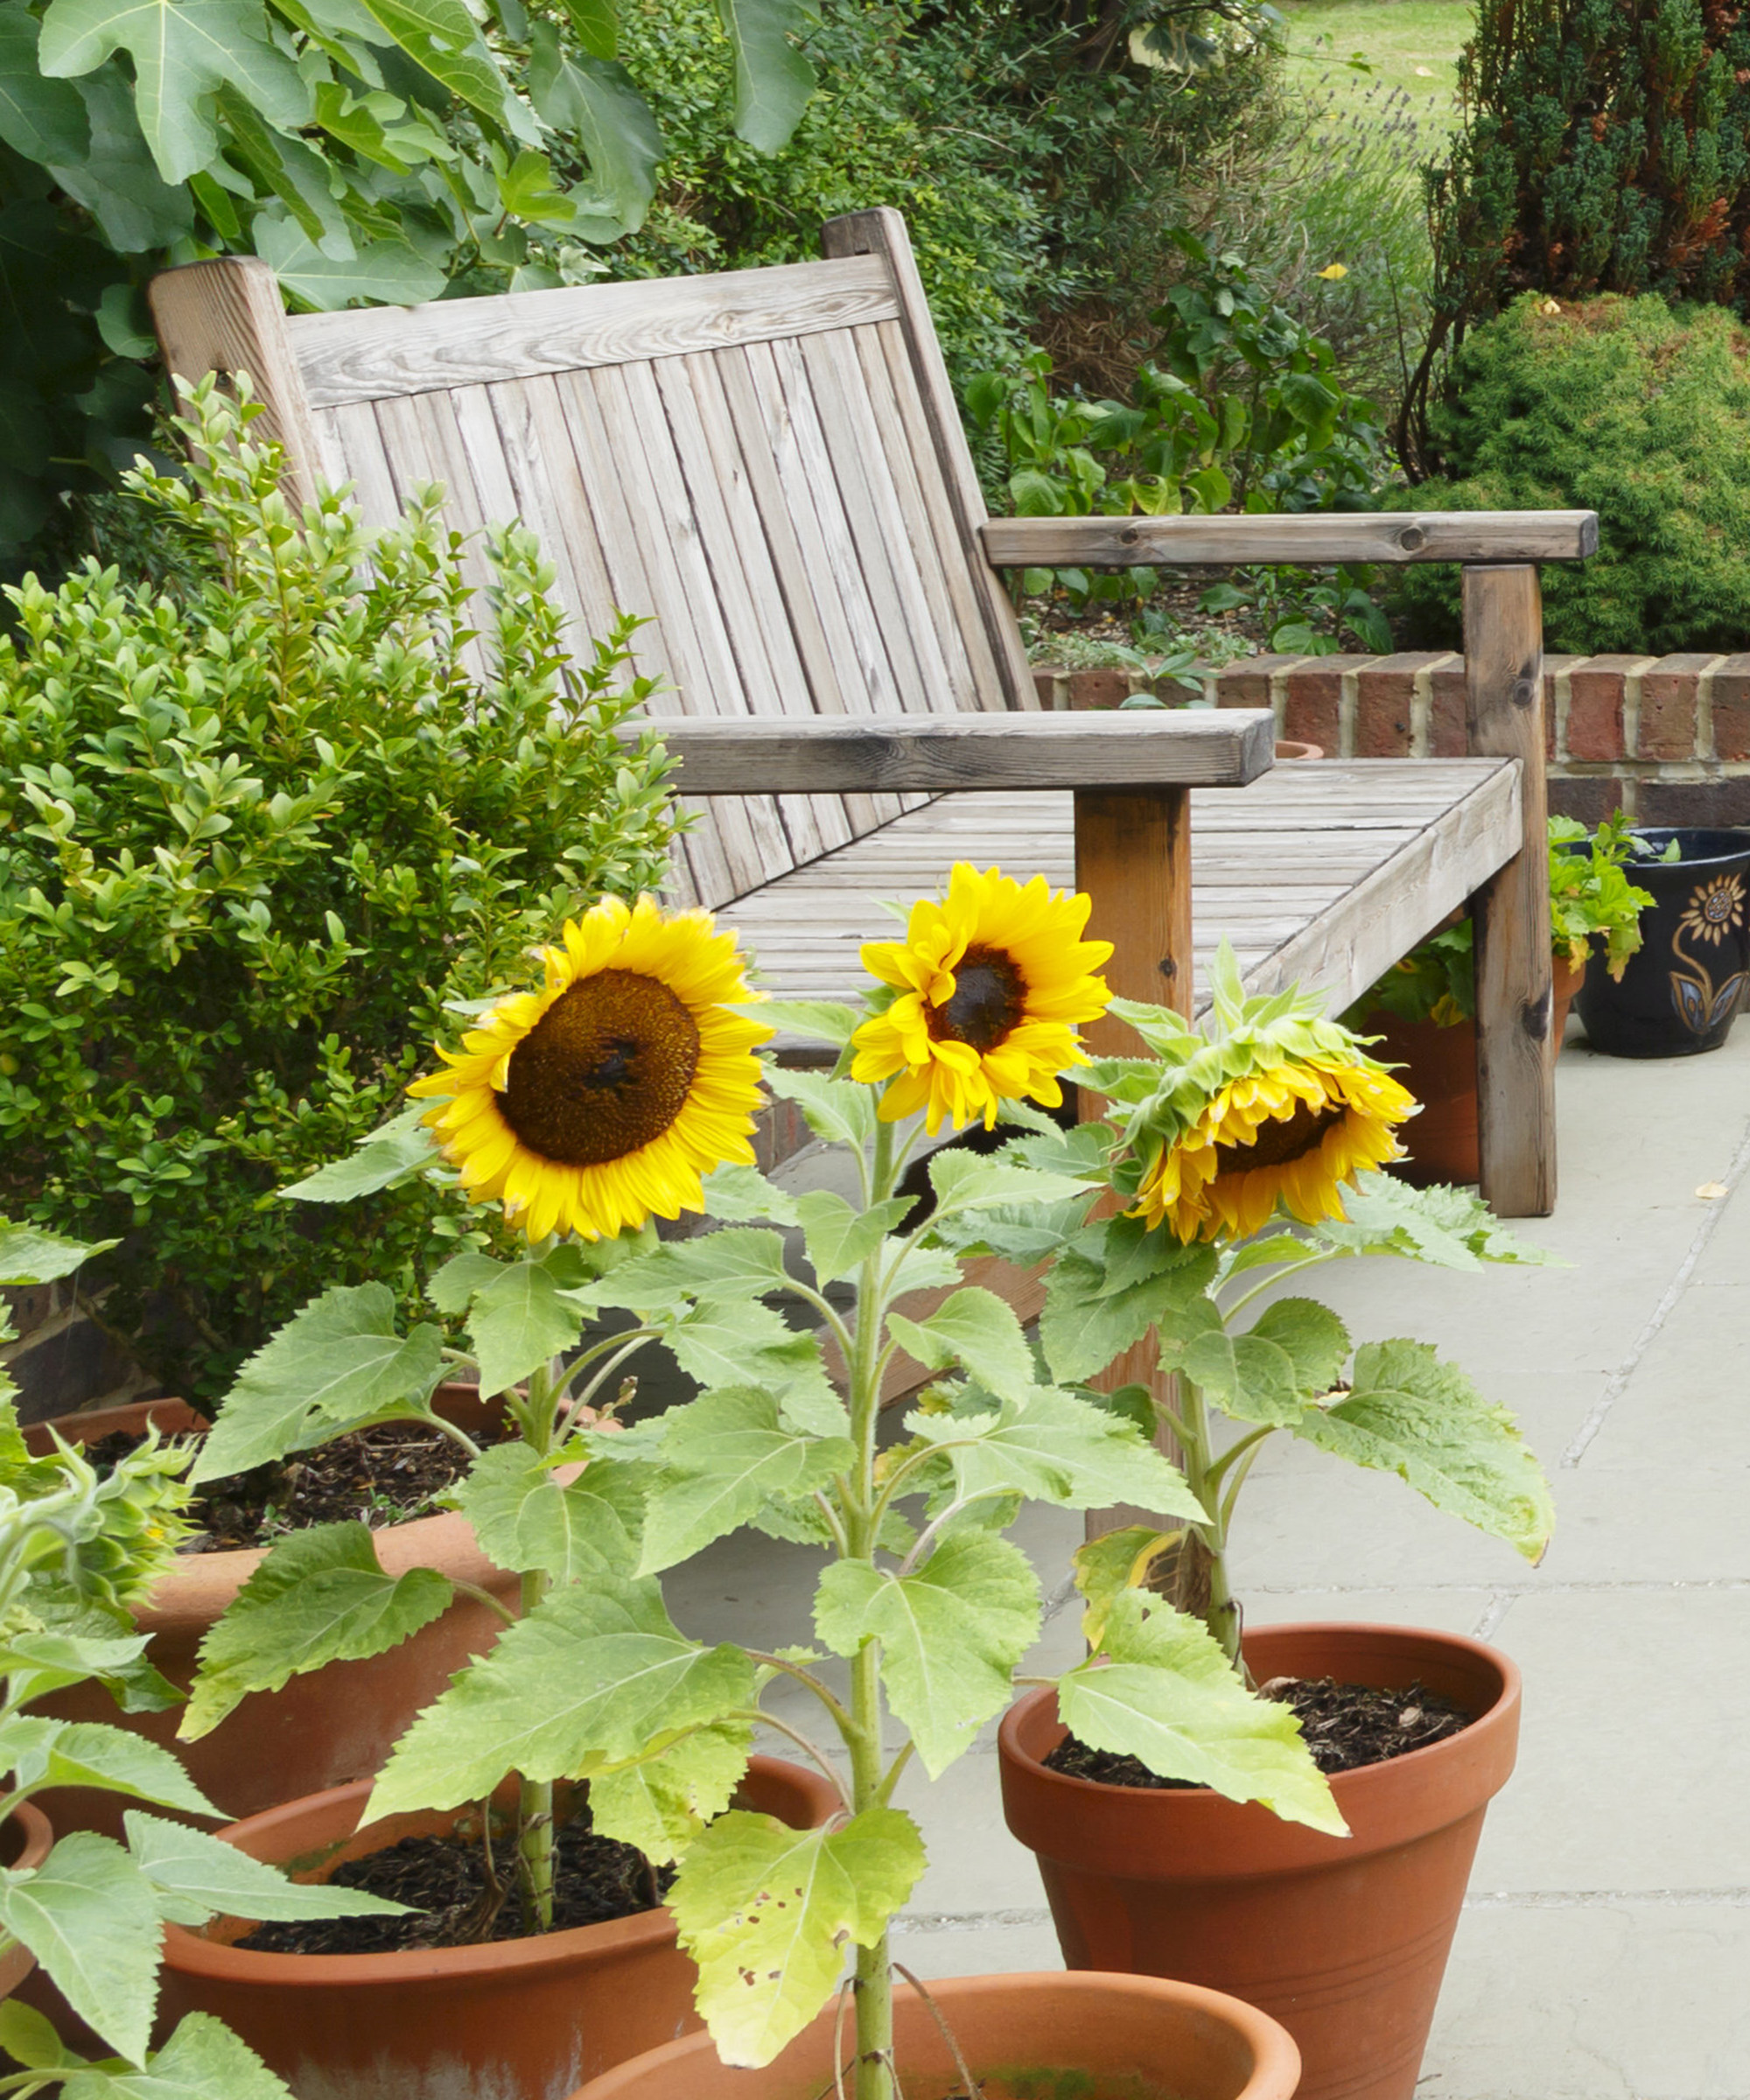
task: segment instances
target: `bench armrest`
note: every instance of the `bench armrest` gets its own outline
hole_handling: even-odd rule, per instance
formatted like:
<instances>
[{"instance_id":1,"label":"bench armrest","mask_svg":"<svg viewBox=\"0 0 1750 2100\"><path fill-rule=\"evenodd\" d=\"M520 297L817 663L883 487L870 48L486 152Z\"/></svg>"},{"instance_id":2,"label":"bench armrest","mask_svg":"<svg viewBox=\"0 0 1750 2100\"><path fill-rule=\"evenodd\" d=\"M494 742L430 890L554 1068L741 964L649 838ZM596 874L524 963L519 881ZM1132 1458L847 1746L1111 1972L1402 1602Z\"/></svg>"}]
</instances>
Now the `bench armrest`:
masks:
<instances>
[{"instance_id":1,"label":"bench armrest","mask_svg":"<svg viewBox=\"0 0 1750 2100\"><path fill-rule=\"evenodd\" d=\"M1222 565L1286 564L1299 565L1446 561L1473 563L1534 563L1581 560L1597 551L1597 514L1577 510L1406 514L1320 513L1245 515L1038 517L989 520L980 532L987 560L995 567L1040 566Z\"/></svg>"},{"instance_id":2,"label":"bench armrest","mask_svg":"<svg viewBox=\"0 0 1750 2100\"><path fill-rule=\"evenodd\" d=\"M774 718L699 721L652 718L622 725L616 733L628 745L652 728L682 764L676 785L682 794L708 796L774 793L946 792L1245 786L1274 762L1275 719L1268 709L1098 713L1009 713Z\"/></svg>"}]
</instances>

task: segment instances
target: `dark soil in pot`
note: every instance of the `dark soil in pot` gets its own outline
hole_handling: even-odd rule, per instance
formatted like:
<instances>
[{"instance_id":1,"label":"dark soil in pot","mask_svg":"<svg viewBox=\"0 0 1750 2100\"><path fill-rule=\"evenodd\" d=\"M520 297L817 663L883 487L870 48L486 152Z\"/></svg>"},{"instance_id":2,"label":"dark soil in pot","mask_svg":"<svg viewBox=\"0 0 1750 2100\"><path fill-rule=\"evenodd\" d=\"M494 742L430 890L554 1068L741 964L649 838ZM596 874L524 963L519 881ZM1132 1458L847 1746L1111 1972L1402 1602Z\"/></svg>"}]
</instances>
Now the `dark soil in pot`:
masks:
<instances>
[{"instance_id":1,"label":"dark soil in pot","mask_svg":"<svg viewBox=\"0 0 1750 2100\"><path fill-rule=\"evenodd\" d=\"M403 1837L393 1844L345 1863L330 1878L334 1886L360 1889L411 1907L415 1915L340 1918L266 1924L233 1943L250 1950L297 1955L362 1954L477 1944L523 1938L532 1931L511 1876L511 1832L505 1830L493 1862L478 1839L434 1834ZM585 1808L564 1825L556 1842L553 1930L567 1930L636 1915L659 1908L674 1877L673 1868L656 1869L635 1846L595 1834Z\"/></svg>"},{"instance_id":2,"label":"dark soil in pot","mask_svg":"<svg viewBox=\"0 0 1750 2100\"><path fill-rule=\"evenodd\" d=\"M1578 1000L1578 1012L1592 1047L1605 1054L1637 1059L1691 1055L1718 1049L1726 1040L1750 971L1750 829L1648 828L1636 831L1657 854L1674 840L1681 849L1679 860L1635 859L1624 869L1630 880L1656 900L1641 915L1642 948L1630 958L1620 983L1609 977L1602 954L1593 954Z\"/></svg>"},{"instance_id":3,"label":"dark soil in pot","mask_svg":"<svg viewBox=\"0 0 1750 2100\"><path fill-rule=\"evenodd\" d=\"M213 1484L189 1507L189 1520L203 1527L180 1549L186 1553L269 1546L291 1532L332 1522L360 1521L375 1529L433 1514L439 1496L469 1467L471 1457L456 1440L415 1423L392 1423L354 1433ZM144 1441L141 1434L118 1429L86 1446L86 1456L104 1474ZM475 1440L488 1444L500 1438L489 1432Z\"/></svg>"}]
</instances>

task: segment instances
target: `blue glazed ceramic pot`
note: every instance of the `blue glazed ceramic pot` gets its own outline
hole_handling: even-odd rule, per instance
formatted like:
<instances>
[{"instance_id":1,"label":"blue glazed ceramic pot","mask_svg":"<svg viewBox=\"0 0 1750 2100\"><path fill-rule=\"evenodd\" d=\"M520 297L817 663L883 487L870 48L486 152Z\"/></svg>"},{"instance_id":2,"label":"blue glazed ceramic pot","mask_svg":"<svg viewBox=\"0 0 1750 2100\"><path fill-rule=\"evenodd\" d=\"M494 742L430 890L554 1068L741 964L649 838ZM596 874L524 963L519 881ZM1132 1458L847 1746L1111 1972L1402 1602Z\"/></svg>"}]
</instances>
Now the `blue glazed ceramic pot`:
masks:
<instances>
[{"instance_id":1,"label":"blue glazed ceramic pot","mask_svg":"<svg viewBox=\"0 0 1750 2100\"><path fill-rule=\"evenodd\" d=\"M1750 972L1750 829L1636 828L1656 853L1677 841L1680 860L1637 859L1624 869L1631 880L1656 900L1642 916L1642 947L1629 961L1620 984L1609 978L1602 954L1593 953L1576 1006L1592 1047L1609 1055L1651 1058L1691 1055L1719 1048L1727 1038Z\"/></svg>"}]
</instances>

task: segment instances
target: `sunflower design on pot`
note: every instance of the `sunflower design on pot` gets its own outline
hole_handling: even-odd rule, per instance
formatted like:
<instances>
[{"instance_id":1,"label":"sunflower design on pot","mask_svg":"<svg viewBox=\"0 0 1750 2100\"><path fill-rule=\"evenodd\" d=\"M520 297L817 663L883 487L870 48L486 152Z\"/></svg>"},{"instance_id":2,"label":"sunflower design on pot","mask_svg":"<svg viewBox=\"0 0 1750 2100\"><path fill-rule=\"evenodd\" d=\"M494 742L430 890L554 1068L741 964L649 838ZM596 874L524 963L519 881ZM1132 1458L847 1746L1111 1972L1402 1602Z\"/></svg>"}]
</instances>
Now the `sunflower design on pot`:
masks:
<instances>
[{"instance_id":1,"label":"sunflower design on pot","mask_svg":"<svg viewBox=\"0 0 1750 2100\"><path fill-rule=\"evenodd\" d=\"M1306 1224L1343 1215L1342 1190L1363 1173L1402 1156L1397 1128L1417 1112L1418 1103L1349 1031L1325 1018L1318 1002L1296 994L1247 999L1230 950L1224 947L1214 973L1214 1035L1206 1037L1174 1015L1118 1002L1116 1008L1167 1062L1160 1083L1146 1099L1130 1105L1124 1128L1132 1159L1124 1184L1135 1191L1130 1214L1185 1242L1237 1240L1252 1236L1279 1212Z\"/></svg>"},{"instance_id":2,"label":"sunflower design on pot","mask_svg":"<svg viewBox=\"0 0 1750 2100\"><path fill-rule=\"evenodd\" d=\"M1744 906L1744 879L1740 874L1718 876L1695 889L1679 921L1680 932L1694 939L1704 940L1716 947L1741 923Z\"/></svg>"},{"instance_id":3,"label":"sunflower design on pot","mask_svg":"<svg viewBox=\"0 0 1750 2100\"><path fill-rule=\"evenodd\" d=\"M761 1068L752 1052L774 1032L729 1009L752 998L733 934L717 933L709 913L665 914L646 896L632 906L611 897L563 928L558 943L542 949L543 988L500 998L464 1036L458 1053L438 1047L447 1068L414 1083L409 1093L437 1102L424 1117L472 1197L503 1202L506 1217L534 1241L559 1231L592 1240L703 1206L702 1176L727 1161L748 1164Z\"/></svg>"},{"instance_id":4,"label":"sunflower design on pot","mask_svg":"<svg viewBox=\"0 0 1750 2100\"><path fill-rule=\"evenodd\" d=\"M1096 971L1112 954L1110 943L1082 940L1091 905L1088 897L1052 891L1041 876L1022 885L994 867L981 873L963 862L953 866L945 900L919 900L911 909L905 942L864 944L863 964L885 989L886 1004L855 1031L852 1078L862 1082L891 1082L881 1099L879 1116L892 1122L924 1111L928 1131L980 1119L991 1129L1004 1099L1028 1099L1049 1108L1062 1102L1058 1074L1085 1061L1076 1028L1104 1012L1110 995Z\"/></svg>"}]
</instances>

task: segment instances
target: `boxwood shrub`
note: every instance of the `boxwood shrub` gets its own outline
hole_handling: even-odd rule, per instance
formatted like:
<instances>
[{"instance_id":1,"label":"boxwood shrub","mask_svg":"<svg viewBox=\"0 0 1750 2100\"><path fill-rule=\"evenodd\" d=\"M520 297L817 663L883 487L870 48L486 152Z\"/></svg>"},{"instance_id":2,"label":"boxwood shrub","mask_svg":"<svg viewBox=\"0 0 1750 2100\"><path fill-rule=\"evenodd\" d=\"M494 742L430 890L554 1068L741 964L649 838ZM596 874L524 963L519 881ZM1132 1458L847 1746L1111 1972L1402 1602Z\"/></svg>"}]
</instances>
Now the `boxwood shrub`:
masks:
<instances>
[{"instance_id":1,"label":"boxwood shrub","mask_svg":"<svg viewBox=\"0 0 1750 2100\"><path fill-rule=\"evenodd\" d=\"M350 503L329 493L298 519L276 491L278 449L249 441L248 417L205 385L189 480L136 472L129 492L152 530L185 546L192 584L159 592L90 563L51 592L32 579L11 592L18 632L0 640L0 1214L122 1245L94 1267L96 1315L166 1387L201 1404L222 1395L240 1359L325 1284L382 1278L413 1293L416 1260L453 1200L424 1182L336 1208L283 1203L274 1194L401 1110L402 1088L463 1003L524 974L523 951L584 900L656 885L673 828L661 746L625 752L611 732L654 682L632 676L630 620L573 660L537 543L520 527L496 534L488 604L469 601L459 541L439 521L437 490L424 491L397 528L373 542Z\"/></svg>"},{"instance_id":2,"label":"boxwood shrub","mask_svg":"<svg viewBox=\"0 0 1750 2100\"><path fill-rule=\"evenodd\" d=\"M1453 360L1450 385L1432 425L1451 479L1427 482L1394 499L1399 509L1591 508L1600 514L1600 553L1584 564L1549 564L1543 571L1547 647L1562 652L1741 650L1750 644L1750 334L1730 311L1706 305L1671 306L1656 296L1604 296L1572 306L1531 293L1467 337ZM1403 640L1436 647L1459 644L1459 571L1434 565L1404 570L1394 603Z\"/></svg>"}]
</instances>

